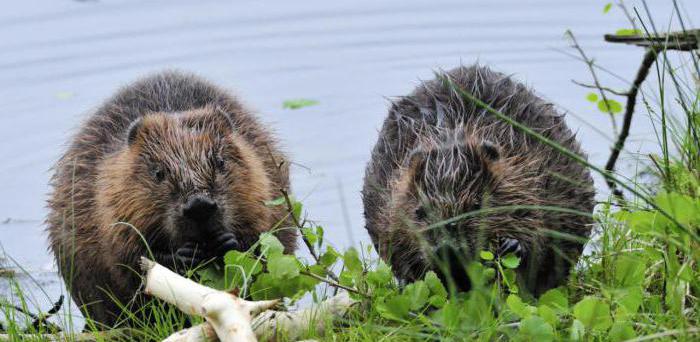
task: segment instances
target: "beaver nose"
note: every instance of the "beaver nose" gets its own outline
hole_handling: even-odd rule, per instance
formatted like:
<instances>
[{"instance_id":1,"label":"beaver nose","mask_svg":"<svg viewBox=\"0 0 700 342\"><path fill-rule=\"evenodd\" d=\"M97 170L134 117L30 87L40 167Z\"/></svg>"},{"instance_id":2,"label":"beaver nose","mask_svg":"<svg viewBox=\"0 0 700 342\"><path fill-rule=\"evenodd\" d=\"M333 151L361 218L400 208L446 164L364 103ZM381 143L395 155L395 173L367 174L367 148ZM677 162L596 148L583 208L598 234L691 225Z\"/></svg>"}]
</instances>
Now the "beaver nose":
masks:
<instances>
[{"instance_id":1,"label":"beaver nose","mask_svg":"<svg viewBox=\"0 0 700 342\"><path fill-rule=\"evenodd\" d=\"M218 207L216 203L209 198L201 196L194 196L189 199L186 203L183 209L183 215L188 218L196 222L205 222L217 211Z\"/></svg>"}]
</instances>

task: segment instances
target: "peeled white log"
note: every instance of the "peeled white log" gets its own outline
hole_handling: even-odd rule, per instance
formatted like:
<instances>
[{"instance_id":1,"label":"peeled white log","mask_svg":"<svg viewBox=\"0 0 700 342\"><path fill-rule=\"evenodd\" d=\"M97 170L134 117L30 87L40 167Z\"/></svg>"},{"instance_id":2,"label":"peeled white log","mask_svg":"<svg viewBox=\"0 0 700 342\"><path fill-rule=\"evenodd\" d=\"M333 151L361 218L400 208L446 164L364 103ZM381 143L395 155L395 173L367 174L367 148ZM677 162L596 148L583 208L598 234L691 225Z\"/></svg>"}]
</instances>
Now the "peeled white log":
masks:
<instances>
[{"instance_id":1,"label":"peeled white log","mask_svg":"<svg viewBox=\"0 0 700 342\"><path fill-rule=\"evenodd\" d=\"M347 292L343 292L320 303L303 310L289 312L268 310L279 302L278 300L262 301L247 301L227 292L212 289L185 278L150 260L142 258L141 265L146 274L144 292L176 306L185 313L204 317L206 322L196 326L176 332L163 341L170 342L202 342L219 340L225 342L236 341L256 341L258 337L263 340L274 339L278 336L284 336L293 341L313 326L319 335L326 330L325 324L327 319L343 316L356 301L350 298ZM260 314L253 323L252 318Z\"/></svg>"},{"instance_id":2,"label":"peeled white log","mask_svg":"<svg viewBox=\"0 0 700 342\"><path fill-rule=\"evenodd\" d=\"M257 341L251 325L253 316L276 305L280 301L276 300L251 302L240 298L230 293L212 289L185 278L156 263L145 258L141 258L141 267L145 273L145 285L144 292L176 306L185 313L204 317L214 330L219 339L223 342Z\"/></svg>"},{"instance_id":3,"label":"peeled white log","mask_svg":"<svg viewBox=\"0 0 700 342\"><path fill-rule=\"evenodd\" d=\"M356 301L350 298L347 292L342 292L337 295L327 299L316 305L298 311L286 312L270 310L264 312L254 319L255 333L259 339L264 340L275 339L276 335L284 336L290 340L295 340L305 332L309 331L309 327L313 327L319 335L324 333L327 320L343 316L347 311Z\"/></svg>"}]
</instances>

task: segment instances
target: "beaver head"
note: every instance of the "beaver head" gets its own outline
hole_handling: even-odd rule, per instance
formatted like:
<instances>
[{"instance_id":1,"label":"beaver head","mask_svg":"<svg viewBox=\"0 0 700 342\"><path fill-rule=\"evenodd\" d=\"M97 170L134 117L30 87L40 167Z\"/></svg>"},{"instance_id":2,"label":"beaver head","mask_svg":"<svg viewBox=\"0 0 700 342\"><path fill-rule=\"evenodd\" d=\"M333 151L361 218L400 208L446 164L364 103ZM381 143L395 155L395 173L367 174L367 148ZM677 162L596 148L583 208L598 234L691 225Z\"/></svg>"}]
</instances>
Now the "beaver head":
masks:
<instances>
[{"instance_id":1,"label":"beaver head","mask_svg":"<svg viewBox=\"0 0 700 342\"><path fill-rule=\"evenodd\" d=\"M467 136L461 131L453 131L419 141L402 166L397 180L392 186L392 197L390 213L388 219L394 246L401 246L402 251L394 251L397 257L402 259L392 263L402 277L411 280L419 279L427 270L433 270L444 278L451 278L458 287L465 290L469 288L469 283L465 270L466 263L482 250L492 250L510 240L512 250L519 248L523 250L536 243L540 222L539 215L531 210L511 208L520 205L537 205L538 200L524 184L533 184L524 164L532 163L521 158L502 155L502 148L490 140L473 135Z\"/></svg>"},{"instance_id":2,"label":"beaver head","mask_svg":"<svg viewBox=\"0 0 700 342\"><path fill-rule=\"evenodd\" d=\"M130 245L126 239L142 245L139 236L122 227L114 227L115 222L125 222L139 230L152 247L171 249L192 242L205 244L225 232L231 232L236 236L242 250L249 247L270 222L270 212L263 202L271 197L271 185L261 160L246 141L238 134L227 114L216 108L207 107L180 113L150 113L133 122L123 136L123 147L106 158L98 167L96 190L97 205L101 216L102 227L112 239L113 246Z\"/></svg>"}]
</instances>

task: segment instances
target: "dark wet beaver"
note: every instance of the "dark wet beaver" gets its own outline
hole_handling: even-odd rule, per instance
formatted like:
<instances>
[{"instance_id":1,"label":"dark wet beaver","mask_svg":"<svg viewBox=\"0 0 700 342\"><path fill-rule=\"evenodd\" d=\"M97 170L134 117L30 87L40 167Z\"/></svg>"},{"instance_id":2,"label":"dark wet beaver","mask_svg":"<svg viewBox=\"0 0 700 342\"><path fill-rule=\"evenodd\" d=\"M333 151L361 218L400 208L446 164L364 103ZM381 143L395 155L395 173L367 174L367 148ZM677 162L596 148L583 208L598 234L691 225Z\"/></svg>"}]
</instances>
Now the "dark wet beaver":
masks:
<instances>
[{"instance_id":1,"label":"dark wet beaver","mask_svg":"<svg viewBox=\"0 0 700 342\"><path fill-rule=\"evenodd\" d=\"M82 126L67 151L56 164L51 184L53 189L49 202L50 212L47 220L50 242L62 275L74 299L87 318L112 326L122 310L116 302L126 306L134 297L141 282L137 274L138 257L148 254L146 242L158 262L179 270L184 266L195 266L203 260L218 256L231 249L246 250L256 241L261 232L268 231L287 216L283 207L266 207L265 202L279 196L279 190L289 187L287 163L271 134L237 99L221 89L195 76L176 72L164 72L140 80L124 88L98 108ZM287 229L278 231L277 235L289 253L295 249L295 231Z\"/></svg>"},{"instance_id":2,"label":"dark wet beaver","mask_svg":"<svg viewBox=\"0 0 700 342\"><path fill-rule=\"evenodd\" d=\"M393 102L366 170L363 194L366 228L381 256L390 263L399 279L411 281L421 278L427 270L434 270L445 279L449 279L462 291L471 287L463 267L482 250L495 250L502 255L511 252L517 253L523 261L517 271L522 284L536 295L563 282L580 255L591 230L594 201L593 183L587 168L496 117L455 91L457 86L494 108L582 157L586 157L561 115L553 107L522 85L502 74L480 66L471 66L440 73L435 80L424 82L412 93ZM544 210L543 205L571 209L564 211ZM444 81L447 77L454 86Z\"/></svg>"}]
</instances>

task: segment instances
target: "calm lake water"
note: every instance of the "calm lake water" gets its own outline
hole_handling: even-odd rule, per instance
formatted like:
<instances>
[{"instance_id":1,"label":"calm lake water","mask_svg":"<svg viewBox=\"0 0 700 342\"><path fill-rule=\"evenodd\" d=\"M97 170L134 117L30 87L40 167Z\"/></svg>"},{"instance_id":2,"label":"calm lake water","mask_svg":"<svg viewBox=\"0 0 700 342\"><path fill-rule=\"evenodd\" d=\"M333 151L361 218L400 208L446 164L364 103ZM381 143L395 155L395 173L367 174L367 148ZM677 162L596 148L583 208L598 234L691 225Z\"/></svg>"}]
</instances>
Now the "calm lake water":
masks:
<instances>
[{"instance_id":1,"label":"calm lake water","mask_svg":"<svg viewBox=\"0 0 700 342\"><path fill-rule=\"evenodd\" d=\"M479 62L514 76L569 113L568 119L594 164L603 165L610 147L610 120L584 98L589 91L573 84L572 79L590 83L590 76L584 64L572 56L564 32L571 29L586 52L610 70L628 79L634 75L643 51L637 48L603 43L602 35L630 26L619 8L603 15L604 1L579 0L489 1L465 0L319 1L142 1L132 0L110 1L29 0L4 2L0 18L0 222L0 244L8 257L7 264L16 269L32 305L46 309L64 290L47 249L43 221L50 168L85 115L119 87L147 73L173 67L194 72L238 93L277 133L295 164L292 179L295 195L303 200L310 217L326 227L328 239L340 249L370 241L363 227L360 192L364 169L388 106L388 98L408 93L422 79L432 78L432 70ZM647 118L639 115L627 148L631 152L646 151L654 144L654 132ZM666 27L672 15L670 1L649 1L659 26ZM305 97L319 101L318 105L297 110L282 109L283 100ZM700 1L688 0L683 5L686 18L700 18ZM601 72L601 81L614 88L625 88L626 83ZM629 154L620 164L623 170L635 170ZM0 280L2 296L12 296L6 280ZM598 177L597 185L603 197L607 189Z\"/></svg>"}]
</instances>

